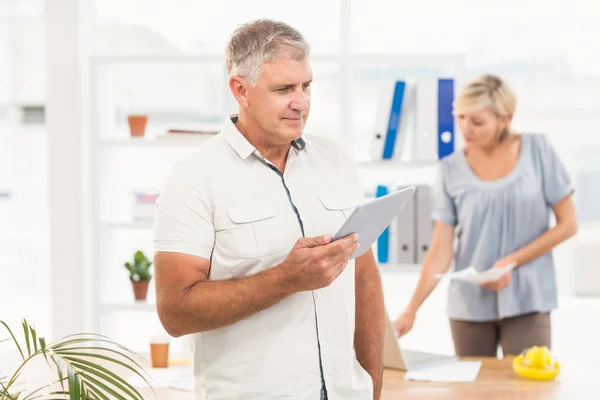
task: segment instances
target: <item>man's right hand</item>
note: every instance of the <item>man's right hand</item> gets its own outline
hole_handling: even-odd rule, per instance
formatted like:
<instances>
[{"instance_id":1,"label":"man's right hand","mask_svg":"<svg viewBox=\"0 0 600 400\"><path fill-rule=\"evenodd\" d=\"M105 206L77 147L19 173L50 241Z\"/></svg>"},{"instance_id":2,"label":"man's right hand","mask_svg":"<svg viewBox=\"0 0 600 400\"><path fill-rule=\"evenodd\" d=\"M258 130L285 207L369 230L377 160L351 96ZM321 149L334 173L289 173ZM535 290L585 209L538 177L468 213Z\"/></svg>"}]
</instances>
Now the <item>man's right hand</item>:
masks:
<instances>
[{"instance_id":1,"label":"man's right hand","mask_svg":"<svg viewBox=\"0 0 600 400\"><path fill-rule=\"evenodd\" d=\"M359 247L358 234L353 234L332 242L330 235L306 238L300 238L296 243L284 261L280 266L292 286L298 291L305 291L314 290L328 286L341 274L348 263L349 258Z\"/></svg>"}]
</instances>

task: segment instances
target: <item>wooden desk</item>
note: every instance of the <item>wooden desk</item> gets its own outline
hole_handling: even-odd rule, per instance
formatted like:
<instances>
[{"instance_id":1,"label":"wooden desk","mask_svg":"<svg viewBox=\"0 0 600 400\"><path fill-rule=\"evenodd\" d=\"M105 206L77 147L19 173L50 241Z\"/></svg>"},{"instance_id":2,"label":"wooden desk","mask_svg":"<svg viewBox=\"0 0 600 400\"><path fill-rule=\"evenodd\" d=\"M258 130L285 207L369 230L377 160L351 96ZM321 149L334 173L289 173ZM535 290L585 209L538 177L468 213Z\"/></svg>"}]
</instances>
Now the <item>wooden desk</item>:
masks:
<instances>
[{"instance_id":1,"label":"wooden desk","mask_svg":"<svg viewBox=\"0 0 600 400\"><path fill-rule=\"evenodd\" d=\"M513 373L512 368L512 359L465 359L469 360L482 360L483 364L476 382L470 383L438 383L405 381L403 372L391 370L386 370L384 374L384 383L381 400L396 400L400 399L421 400L453 399L451 400L475 399L496 400L500 399L539 400L573 400L598 398L600 391L600 380L597 375L600 369L596 368L589 369L584 374L580 368L576 372L574 366L564 368L556 381L538 382L523 379ZM156 389L158 400L195 400L192 393L169 389ZM143 388L142 393L145 399L152 399L151 391Z\"/></svg>"},{"instance_id":2,"label":"wooden desk","mask_svg":"<svg viewBox=\"0 0 600 400\"><path fill-rule=\"evenodd\" d=\"M533 381L524 379L514 373L512 369L512 357L501 360L493 358L486 359L466 358L464 360L481 360L483 364L476 382L470 383L440 383L405 381L403 372L398 371L386 370L384 374L384 383L381 400L410 399L451 399L455 400L470 399L485 399L489 400L504 399L569 400L595 398L600 390L598 379L599 368L593 368L584 373L580 368L575 371L575 366L563 367L560 375L553 381Z\"/></svg>"}]
</instances>

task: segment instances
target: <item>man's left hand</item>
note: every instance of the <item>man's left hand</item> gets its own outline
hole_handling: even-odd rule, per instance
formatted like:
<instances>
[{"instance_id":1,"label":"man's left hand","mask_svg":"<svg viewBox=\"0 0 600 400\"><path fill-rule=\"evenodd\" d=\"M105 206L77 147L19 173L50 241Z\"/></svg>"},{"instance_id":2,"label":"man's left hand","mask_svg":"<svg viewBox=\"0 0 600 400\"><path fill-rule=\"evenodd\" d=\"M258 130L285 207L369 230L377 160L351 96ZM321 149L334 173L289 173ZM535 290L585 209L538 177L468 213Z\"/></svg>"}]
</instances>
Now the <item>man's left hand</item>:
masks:
<instances>
[{"instance_id":1,"label":"man's left hand","mask_svg":"<svg viewBox=\"0 0 600 400\"><path fill-rule=\"evenodd\" d=\"M512 273L512 269L504 274L501 278L496 281L488 282L480 285L490 290L497 291L506 287L511 283ZM510 259L504 258L499 260L494 264L492 268L501 267L505 267L514 261Z\"/></svg>"}]
</instances>

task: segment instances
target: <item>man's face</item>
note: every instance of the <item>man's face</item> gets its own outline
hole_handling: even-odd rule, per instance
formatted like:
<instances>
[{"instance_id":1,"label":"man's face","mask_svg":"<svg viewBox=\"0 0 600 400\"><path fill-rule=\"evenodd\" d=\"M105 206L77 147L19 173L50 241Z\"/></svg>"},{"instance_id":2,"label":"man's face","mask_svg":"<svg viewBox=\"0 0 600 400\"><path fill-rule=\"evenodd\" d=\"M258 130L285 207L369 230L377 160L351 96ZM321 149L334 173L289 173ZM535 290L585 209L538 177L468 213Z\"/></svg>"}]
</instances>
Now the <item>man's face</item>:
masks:
<instances>
[{"instance_id":1,"label":"man's face","mask_svg":"<svg viewBox=\"0 0 600 400\"><path fill-rule=\"evenodd\" d=\"M310 106L310 85L313 77L311 68L308 59L298 61L282 58L274 62L263 64L261 75L257 82L255 87L248 87L248 113L257 123L265 134L265 140L274 145L285 144L297 139L301 136L309 114Z\"/></svg>"}]
</instances>

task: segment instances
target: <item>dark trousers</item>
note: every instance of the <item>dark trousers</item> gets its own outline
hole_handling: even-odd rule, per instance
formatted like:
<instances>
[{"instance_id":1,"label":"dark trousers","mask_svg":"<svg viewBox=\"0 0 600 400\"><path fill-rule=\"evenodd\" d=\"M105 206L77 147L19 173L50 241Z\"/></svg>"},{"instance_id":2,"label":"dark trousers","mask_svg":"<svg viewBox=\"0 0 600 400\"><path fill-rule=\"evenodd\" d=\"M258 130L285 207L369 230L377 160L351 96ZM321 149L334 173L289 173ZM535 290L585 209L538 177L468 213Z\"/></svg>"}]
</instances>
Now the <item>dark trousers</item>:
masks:
<instances>
[{"instance_id":1,"label":"dark trousers","mask_svg":"<svg viewBox=\"0 0 600 400\"><path fill-rule=\"evenodd\" d=\"M505 355L518 355L525 349L535 345L551 347L551 322L550 313L532 313L496 321L482 322L475 322L456 320L449 320L456 354L462 357L496 357L499 344Z\"/></svg>"}]
</instances>

